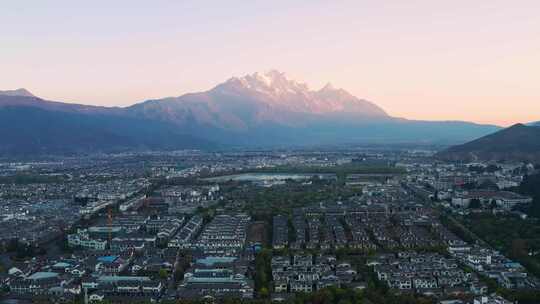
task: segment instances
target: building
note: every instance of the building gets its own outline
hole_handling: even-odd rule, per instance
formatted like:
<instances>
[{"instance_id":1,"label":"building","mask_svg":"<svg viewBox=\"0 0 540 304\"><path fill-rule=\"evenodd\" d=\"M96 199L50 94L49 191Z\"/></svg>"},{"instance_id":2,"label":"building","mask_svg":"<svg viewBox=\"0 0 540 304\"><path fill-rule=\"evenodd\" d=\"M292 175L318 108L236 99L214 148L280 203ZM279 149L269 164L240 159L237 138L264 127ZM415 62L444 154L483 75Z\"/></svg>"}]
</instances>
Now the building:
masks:
<instances>
[{"instance_id":1,"label":"building","mask_svg":"<svg viewBox=\"0 0 540 304\"><path fill-rule=\"evenodd\" d=\"M103 240L95 239L91 239L87 229L82 229L84 230L79 229L76 234L69 234L67 237L68 244L70 247L74 247L90 249L95 250L105 250L107 246L107 241Z\"/></svg>"},{"instance_id":2,"label":"building","mask_svg":"<svg viewBox=\"0 0 540 304\"><path fill-rule=\"evenodd\" d=\"M282 215L277 215L279 216L274 216L273 221L273 248L276 249L282 249L286 247L288 243L288 221L287 217Z\"/></svg>"},{"instance_id":3,"label":"building","mask_svg":"<svg viewBox=\"0 0 540 304\"><path fill-rule=\"evenodd\" d=\"M514 207L518 205L528 204L532 202L532 198L518 194L513 192L505 191L467 191L458 193L452 198L452 204L459 207L466 208L468 207L471 201L475 199L479 200L482 204L487 205L495 202L496 206L503 209L510 210Z\"/></svg>"}]
</instances>

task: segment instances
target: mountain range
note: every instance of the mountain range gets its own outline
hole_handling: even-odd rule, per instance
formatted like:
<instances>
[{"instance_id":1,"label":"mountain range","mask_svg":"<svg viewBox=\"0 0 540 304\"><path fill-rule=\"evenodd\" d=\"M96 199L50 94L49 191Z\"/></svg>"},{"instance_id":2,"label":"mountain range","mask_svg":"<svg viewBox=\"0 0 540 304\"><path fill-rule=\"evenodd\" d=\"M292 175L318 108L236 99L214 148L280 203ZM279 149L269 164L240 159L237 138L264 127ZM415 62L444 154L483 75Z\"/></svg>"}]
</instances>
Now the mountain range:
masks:
<instances>
[{"instance_id":1,"label":"mountain range","mask_svg":"<svg viewBox=\"0 0 540 304\"><path fill-rule=\"evenodd\" d=\"M256 73L242 77L234 77L207 91L145 101L128 107L103 107L43 100L24 89L0 92L0 154L21 153L78 153L102 151L120 151L128 149L161 149L249 147L301 146L310 145L384 143L460 143L500 130L497 126L455 121L419 121L393 117L374 103L356 97L342 89L336 88L329 84L318 90L311 90L307 85L287 78L283 72L270 71L265 73Z\"/></svg>"},{"instance_id":2,"label":"mountain range","mask_svg":"<svg viewBox=\"0 0 540 304\"><path fill-rule=\"evenodd\" d=\"M540 126L536 125L531 125L517 124L510 127L480 138L461 145L456 145L438 153L437 157L445 160L460 161L474 161L478 160L491 161L526 161L536 163L540 162Z\"/></svg>"}]
</instances>

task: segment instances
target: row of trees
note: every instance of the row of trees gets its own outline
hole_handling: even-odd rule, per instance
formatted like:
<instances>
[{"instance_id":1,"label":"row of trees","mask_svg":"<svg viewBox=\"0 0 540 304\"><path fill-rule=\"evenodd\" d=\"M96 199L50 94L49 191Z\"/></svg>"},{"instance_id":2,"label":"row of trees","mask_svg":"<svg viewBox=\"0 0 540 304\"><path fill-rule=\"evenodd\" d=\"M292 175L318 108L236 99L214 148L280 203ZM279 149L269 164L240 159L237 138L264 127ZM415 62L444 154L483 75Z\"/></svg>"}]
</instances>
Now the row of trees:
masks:
<instances>
[{"instance_id":1,"label":"row of trees","mask_svg":"<svg viewBox=\"0 0 540 304\"><path fill-rule=\"evenodd\" d=\"M540 218L540 174L535 174L533 175L529 175L525 176L523 181L517 189L514 189L519 193L533 197L533 203L524 210L530 217Z\"/></svg>"},{"instance_id":2,"label":"row of trees","mask_svg":"<svg viewBox=\"0 0 540 304\"><path fill-rule=\"evenodd\" d=\"M3 250L9 253L14 253L13 258L19 260L25 259L26 258L33 257L46 254L45 248L33 246L26 243L19 242L17 239L11 239L7 244Z\"/></svg>"},{"instance_id":3,"label":"row of trees","mask_svg":"<svg viewBox=\"0 0 540 304\"><path fill-rule=\"evenodd\" d=\"M255 276L254 278L255 288L260 298L268 298L270 292L272 276L271 264L272 254L271 250L267 249L264 249L256 254L255 261Z\"/></svg>"}]
</instances>

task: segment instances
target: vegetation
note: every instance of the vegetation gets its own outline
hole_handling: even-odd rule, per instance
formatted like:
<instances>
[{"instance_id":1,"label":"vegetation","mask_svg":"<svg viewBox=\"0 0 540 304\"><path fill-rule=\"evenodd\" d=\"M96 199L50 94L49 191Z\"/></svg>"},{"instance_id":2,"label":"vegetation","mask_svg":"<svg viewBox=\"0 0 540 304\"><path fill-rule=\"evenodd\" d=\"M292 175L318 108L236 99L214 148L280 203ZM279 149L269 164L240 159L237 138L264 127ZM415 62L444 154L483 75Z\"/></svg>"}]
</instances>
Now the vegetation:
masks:
<instances>
[{"instance_id":1,"label":"vegetation","mask_svg":"<svg viewBox=\"0 0 540 304\"><path fill-rule=\"evenodd\" d=\"M22 184L27 185L25 184L48 183L61 183L66 181L67 177L63 175L47 175L24 173L18 173L18 174L6 176L0 176L0 184Z\"/></svg>"},{"instance_id":2,"label":"vegetation","mask_svg":"<svg viewBox=\"0 0 540 304\"><path fill-rule=\"evenodd\" d=\"M442 224L447 227L450 231L457 235L460 238L465 241L470 243L474 243L475 241L475 236L470 233L462 224L457 221L452 217L447 215L441 215L440 219Z\"/></svg>"},{"instance_id":3,"label":"vegetation","mask_svg":"<svg viewBox=\"0 0 540 304\"><path fill-rule=\"evenodd\" d=\"M523 264L529 271L537 276L540 276L540 224L535 220L523 220L513 216L495 216L491 214L482 213L480 214L470 214L462 219L465 226L496 249L504 253L511 258Z\"/></svg>"},{"instance_id":4,"label":"vegetation","mask_svg":"<svg viewBox=\"0 0 540 304\"><path fill-rule=\"evenodd\" d=\"M189 269L190 266L193 259L191 254L192 253L187 250L181 250L178 254L178 262L175 269L174 268L173 278L176 283L180 282L183 279L185 271Z\"/></svg>"},{"instance_id":5,"label":"vegetation","mask_svg":"<svg viewBox=\"0 0 540 304\"><path fill-rule=\"evenodd\" d=\"M59 238L56 242L57 247L59 248L62 253L68 254L72 254L74 251L74 249L73 248L69 246L68 242L67 237L65 234L62 238Z\"/></svg>"},{"instance_id":6,"label":"vegetation","mask_svg":"<svg viewBox=\"0 0 540 304\"><path fill-rule=\"evenodd\" d=\"M255 289L258 293L259 297L264 298L268 298L270 291L270 283L272 276L271 264L272 254L271 250L264 249L256 254L255 261L255 279L254 281L255 285Z\"/></svg>"},{"instance_id":7,"label":"vegetation","mask_svg":"<svg viewBox=\"0 0 540 304\"><path fill-rule=\"evenodd\" d=\"M168 277L168 270L164 268L161 268L158 273L159 278L162 280L166 280Z\"/></svg>"},{"instance_id":8,"label":"vegetation","mask_svg":"<svg viewBox=\"0 0 540 304\"><path fill-rule=\"evenodd\" d=\"M530 175L526 176L520 186L515 189L519 193L533 197L533 203L528 207L524 210L528 215L536 218L540 218L540 174Z\"/></svg>"},{"instance_id":9,"label":"vegetation","mask_svg":"<svg viewBox=\"0 0 540 304\"><path fill-rule=\"evenodd\" d=\"M540 299L540 292L535 290L525 290L515 291L499 288L496 292L510 301L522 304L535 304L539 303Z\"/></svg>"},{"instance_id":10,"label":"vegetation","mask_svg":"<svg viewBox=\"0 0 540 304\"><path fill-rule=\"evenodd\" d=\"M471 160L471 155L475 155L475 159L488 160L511 161L538 161L540 146L540 128L519 124L496 132L461 145L453 146L437 154L438 158L450 160Z\"/></svg>"},{"instance_id":11,"label":"vegetation","mask_svg":"<svg viewBox=\"0 0 540 304\"><path fill-rule=\"evenodd\" d=\"M480 209L482 206L480 200L476 198L472 199L471 200L468 208L471 209Z\"/></svg>"},{"instance_id":12,"label":"vegetation","mask_svg":"<svg viewBox=\"0 0 540 304\"><path fill-rule=\"evenodd\" d=\"M281 214L291 214L294 208L303 207L320 201L343 200L355 195L359 192L356 189L342 186L334 181L326 181L318 180L309 185L294 181L289 181L284 185L275 186L267 188L262 188L248 183L232 182L222 185L225 187L230 187L231 190L226 192L225 199L236 204L241 204L245 212L249 212L252 217L257 220L263 220L271 222L272 215Z\"/></svg>"},{"instance_id":13,"label":"vegetation","mask_svg":"<svg viewBox=\"0 0 540 304\"><path fill-rule=\"evenodd\" d=\"M27 258L30 258L46 254L45 248L32 246L25 243L21 243L16 239L12 239L8 244L6 248L7 252L15 253L12 259L19 260L23 260Z\"/></svg>"}]
</instances>

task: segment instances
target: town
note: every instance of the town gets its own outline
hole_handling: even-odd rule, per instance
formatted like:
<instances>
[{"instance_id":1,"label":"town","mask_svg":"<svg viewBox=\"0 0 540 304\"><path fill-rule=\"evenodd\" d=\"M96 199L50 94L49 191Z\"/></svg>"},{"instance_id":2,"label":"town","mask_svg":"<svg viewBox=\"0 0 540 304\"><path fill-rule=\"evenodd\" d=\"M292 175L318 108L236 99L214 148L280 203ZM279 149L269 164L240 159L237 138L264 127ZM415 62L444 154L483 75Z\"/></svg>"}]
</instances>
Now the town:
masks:
<instances>
[{"instance_id":1,"label":"town","mask_svg":"<svg viewBox=\"0 0 540 304\"><path fill-rule=\"evenodd\" d=\"M538 199L522 189L528 178L540 174L538 164L498 162L453 163L436 160L430 149L379 148L375 147L334 150L291 150L236 152L204 152L195 150L97 155L86 157L54 157L31 160L0 159L0 299L26 302L59 303L151 303L249 301L307 303L438 303L444 304L487 303L538 303L540 296L540 227L534 207Z\"/></svg>"}]
</instances>

